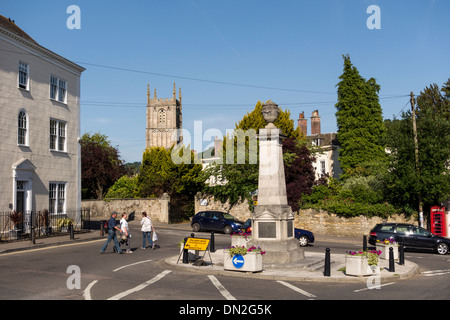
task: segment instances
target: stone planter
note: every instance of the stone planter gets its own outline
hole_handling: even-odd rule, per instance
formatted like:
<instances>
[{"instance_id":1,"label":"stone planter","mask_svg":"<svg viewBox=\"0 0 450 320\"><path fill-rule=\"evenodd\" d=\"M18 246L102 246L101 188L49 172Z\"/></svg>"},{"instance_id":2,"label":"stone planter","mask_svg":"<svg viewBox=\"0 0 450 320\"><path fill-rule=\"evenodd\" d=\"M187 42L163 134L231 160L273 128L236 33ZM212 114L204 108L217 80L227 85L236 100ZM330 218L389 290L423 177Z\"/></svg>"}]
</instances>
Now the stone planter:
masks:
<instances>
[{"instance_id":1,"label":"stone planter","mask_svg":"<svg viewBox=\"0 0 450 320\"><path fill-rule=\"evenodd\" d=\"M262 271L262 257L261 253L250 252L244 255L234 255L232 258L230 255L229 250L224 250L224 270L238 271L249 272L258 272Z\"/></svg>"},{"instance_id":2,"label":"stone planter","mask_svg":"<svg viewBox=\"0 0 450 320\"><path fill-rule=\"evenodd\" d=\"M395 245L391 244L385 244L377 243L376 245L376 249L377 251L381 251L380 258L383 259L389 260L389 253L390 249L388 248L392 247L393 249L394 256L394 260L398 260L398 246L396 243Z\"/></svg>"},{"instance_id":3,"label":"stone planter","mask_svg":"<svg viewBox=\"0 0 450 320\"><path fill-rule=\"evenodd\" d=\"M346 256L346 272L345 270L346 275L357 276L368 276L380 273L380 269L378 265L376 266L369 266L368 261L368 259L362 256Z\"/></svg>"},{"instance_id":4,"label":"stone planter","mask_svg":"<svg viewBox=\"0 0 450 320\"><path fill-rule=\"evenodd\" d=\"M231 246L238 247L236 246L243 247L247 247L247 243L250 239L249 237L241 236L231 236Z\"/></svg>"}]
</instances>

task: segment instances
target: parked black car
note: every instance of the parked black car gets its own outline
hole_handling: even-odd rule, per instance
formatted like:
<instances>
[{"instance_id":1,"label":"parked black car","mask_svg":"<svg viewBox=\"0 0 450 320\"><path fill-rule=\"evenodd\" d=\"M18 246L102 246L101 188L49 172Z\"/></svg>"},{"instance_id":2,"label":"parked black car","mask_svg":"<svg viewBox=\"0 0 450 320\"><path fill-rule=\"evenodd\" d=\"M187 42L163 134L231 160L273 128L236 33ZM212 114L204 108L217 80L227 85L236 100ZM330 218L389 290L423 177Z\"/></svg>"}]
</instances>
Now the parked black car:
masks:
<instances>
[{"instance_id":1,"label":"parked black car","mask_svg":"<svg viewBox=\"0 0 450 320\"><path fill-rule=\"evenodd\" d=\"M198 213L192 218L191 226L194 232L197 232L201 230L216 231L222 231L225 233L230 234L233 232L241 232L244 223L238 220L230 214L218 211L203 211Z\"/></svg>"},{"instance_id":2,"label":"parked black car","mask_svg":"<svg viewBox=\"0 0 450 320\"><path fill-rule=\"evenodd\" d=\"M383 224L377 224L370 232L369 238L368 242L372 245L375 245L377 240L383 241L385 239L392 239L406 248L413 248L430 249L434 250L438 253L443 255L447 254L450 246L450 239L448 238L435 235L423 228L411 224L391 223L385 223Z\"/></svg>"}]
</instances>

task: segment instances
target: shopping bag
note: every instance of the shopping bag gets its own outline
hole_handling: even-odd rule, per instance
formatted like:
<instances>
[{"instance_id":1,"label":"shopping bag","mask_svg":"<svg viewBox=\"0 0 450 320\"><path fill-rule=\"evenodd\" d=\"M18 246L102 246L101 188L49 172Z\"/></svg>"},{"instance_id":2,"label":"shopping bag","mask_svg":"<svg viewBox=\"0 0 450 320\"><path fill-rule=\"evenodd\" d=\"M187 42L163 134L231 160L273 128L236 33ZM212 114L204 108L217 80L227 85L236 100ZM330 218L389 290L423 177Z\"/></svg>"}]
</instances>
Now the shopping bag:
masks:
<instances>
[{"instance_id":1,"label":"shopping bag","mask_svg":"<svg viewBox=\"0 0 450 320\"><path fill-rule=\"evenodd\" d=\"M152 240L154 242L158 240L158 237L155 231L153 231Z\"/></svg>"}]
</instances>

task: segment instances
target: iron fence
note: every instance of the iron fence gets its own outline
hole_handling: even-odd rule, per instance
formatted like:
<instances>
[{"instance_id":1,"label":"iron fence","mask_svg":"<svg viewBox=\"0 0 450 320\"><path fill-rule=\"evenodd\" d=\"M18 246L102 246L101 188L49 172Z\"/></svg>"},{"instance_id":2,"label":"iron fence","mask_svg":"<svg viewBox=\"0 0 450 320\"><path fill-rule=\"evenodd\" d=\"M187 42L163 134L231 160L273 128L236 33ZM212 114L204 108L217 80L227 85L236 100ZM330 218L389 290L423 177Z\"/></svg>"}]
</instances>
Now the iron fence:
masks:
<instances>
[{"instance_id":1,"label":"iron fence","mask_svg":"<svg viewBox=\"0 0 450 320\"><path fill-rule=\"evenodd\" d=\"M69 227L72 226L75 232L82 232L90 230L90 213L89 209L82 209L78 211L67 211L64 213L49 213L48 210L19 212L15 211L4 212L0 212L0 241L17 240L31 238L32 232L34 232L35 237L55 236L70 233Z\"/></svg>"}]
</instances>

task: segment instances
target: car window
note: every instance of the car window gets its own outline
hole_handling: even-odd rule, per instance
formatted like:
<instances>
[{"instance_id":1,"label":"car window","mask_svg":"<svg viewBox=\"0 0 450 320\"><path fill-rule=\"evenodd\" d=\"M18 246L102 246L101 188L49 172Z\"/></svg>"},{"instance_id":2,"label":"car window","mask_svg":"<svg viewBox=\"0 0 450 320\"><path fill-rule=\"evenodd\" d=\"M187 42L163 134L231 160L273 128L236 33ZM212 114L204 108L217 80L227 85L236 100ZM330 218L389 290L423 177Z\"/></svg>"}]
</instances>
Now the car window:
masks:
<instances>
[{"instance_id":1,"label":"car window","mask_svg":"<svg viewBox=\"0 0 450 320\"><path fill-rule=\"evenodd\" d=\"M209 218L213 217L212 216L212 213L210 212L205 212L205 213L204 217Z\"/></svg>"},{"instance_id":2,"label":"car window","mask_svg":"<svg viewBox=\"0 0 450 320\"><path fill-rule=\"evenodd\" d=\"M382 226L380 229L381 232L394 232L394 226L392 225L385 225L387 226Z\"/></svg>"},{"instance_id":3,"label":"car window","mask_svg":"<svg viewBox=\"0 0 450 320\"><path fill-rule=\"evenodd\" d=\"M221 216L221 213L215 212L212 213L212 218L215 220L220 220Z\"/></svg>"},{"instance_id":4,"label":"car window","mask_svg":"<svg viewBox=\"0 0 450 320\"><path fill-rule=\"evenodd\" d=\"M420 235L425 236L429 235L429 232L426 230L422 228L418 227L413 227L412 232L415 235Z\"/></svg>"},{"instance_id":5,"label":"car window","mask_svg":"<svg viewBox=\"0 0 450 320\"><path fill-rule=\"evenodd\" d=\"M406 226L397 226L396 231L396 233L407 234L408 232L408 227Z\"/></svg>"},{"instance_id":6,"label":"car window","mask_svg":"<svg viewBox=\"0 0 450 320\"><path fill-rule=\"evenodd\" d=\"M228 213L224 213L223 216L225 219L231 220L235 220L234 216L232 216L232 215Z\"/></svg>"}]
</instances>

